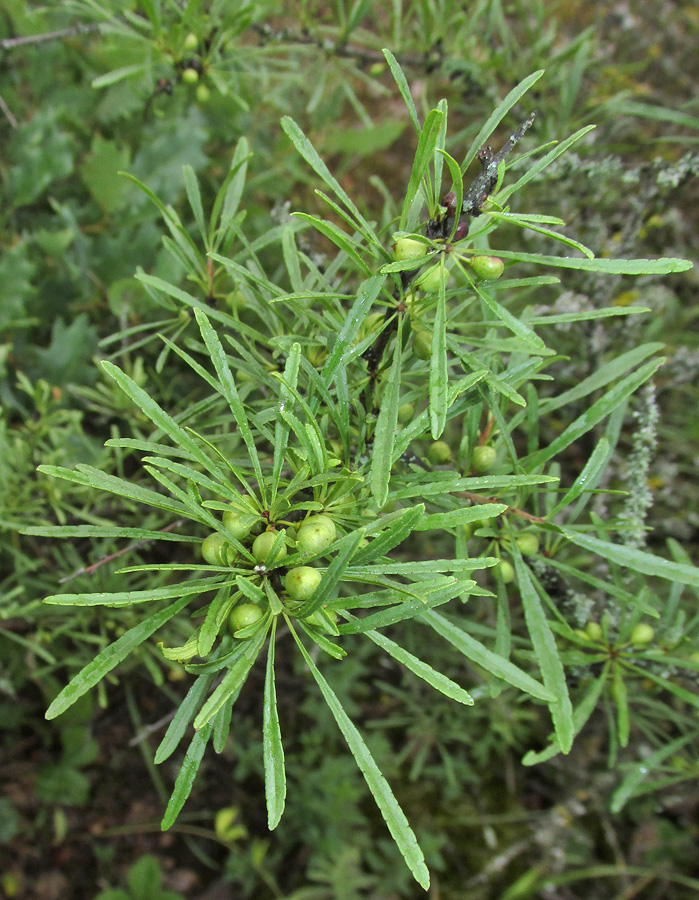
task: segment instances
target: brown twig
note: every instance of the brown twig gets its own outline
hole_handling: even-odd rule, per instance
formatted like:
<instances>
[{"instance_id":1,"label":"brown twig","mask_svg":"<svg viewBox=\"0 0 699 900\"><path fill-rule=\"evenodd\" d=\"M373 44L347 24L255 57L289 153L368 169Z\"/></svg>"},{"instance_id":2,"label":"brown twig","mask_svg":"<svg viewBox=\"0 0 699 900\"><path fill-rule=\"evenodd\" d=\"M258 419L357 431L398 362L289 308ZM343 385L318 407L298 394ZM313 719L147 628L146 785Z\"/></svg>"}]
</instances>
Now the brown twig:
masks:
<instances>
[{"instance_id":1,"label":"brown twig","mask_svg":"<svg viewBox=\"0 0 699 900\"><path fill-rule=\"evenodd\" d=\"M103 557L95 563L87 567L81 567L70 575L59 580L59 584L65 583L81 575L88 574L92 574L96 569L109 562L139 547L152 542L153 539L145 539L134 542L121 550L109 555ZM172 531L179 527L184 523L184 519L180 519L175 522L159 530L159 532L164 533Z\"/></svg>"},{"instance_id":2,"label":"brown twig","mask_svg":"<svg viewBox=\"0 0 699 900\"><path fill-rule=\"evenodd\" d=\"M0 94L0 108L10 123L12 128L18 128L18 123L11 110L10 110L3 97Z\"/></svg>"},{"instance_id":3,"label":"brown twig","mask_svg":"<svg viewBox=\"0 0 699 900\"><path fill-rule=\"evenodd\" d=\"M534 523L545 523L546 519L532 514L514 507L508 507L504 514L509 514L516 515ZM496 498L486 498L469 491L465 491L461 493L475 504L500 503L503 502Z\"/></svg>"},{"instance_id":4,"label":"brown twig","mask_svg":"<svg viewBox=\"0 0 699 900\"><path fill-rule=\"evenodd\" d=\"M43 43L49 41L79 35L77 34L88 33L99 30L99 24L96 23L92 24L79 24L63 29L38 34L12 38L7 38L0 41L0 49L12 49L21 46Z\"/></svg>"}]
</instances>

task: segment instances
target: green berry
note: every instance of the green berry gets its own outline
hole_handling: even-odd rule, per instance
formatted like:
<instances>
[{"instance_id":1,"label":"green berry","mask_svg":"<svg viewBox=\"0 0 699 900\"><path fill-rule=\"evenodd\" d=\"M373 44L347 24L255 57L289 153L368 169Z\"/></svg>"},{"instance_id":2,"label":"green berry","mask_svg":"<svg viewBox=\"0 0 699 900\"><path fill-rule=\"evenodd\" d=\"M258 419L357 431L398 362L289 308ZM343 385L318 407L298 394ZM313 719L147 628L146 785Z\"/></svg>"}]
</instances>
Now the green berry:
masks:
<instances>
[{"instance_id":1,"label":"green berry","mask_svg":"<svg viewBox=\"0 0 699 900\"><path fill-rule=\"evenodd\" d=\"M603 636L603 631L601 625L594 621L589 621L585 627L585 631L588 638L593 641L600 641Z\"/></svg>"},{"instance_id":2,"label":"green berry","mask_svg":"<svg viewBox=\"0 0 699 900\"><path fill-rule=\"evenodd\" d=\"M245 603L235 606L230 615L229 620L229 628L234 635L235 632L254 624L260 620L265 614L262 609L255 605L250 603Z\"/></svg>"},{"instance_id":3,"label":"green berry","mask_svg":"<svg viewBox=\"0 0 699 900\"><path fill-rule=\"evenodd\" d=\"M310 566L302 566L291 568L287 573L284 579L286 590L290 598L297 601L305 601L311 598L316 590L322 579L321 573L316 569Z\"/></svg>"},{"instance_id":4,"label":"green berry","mask_svg":"<svg viewBox=\"0 0 699 900\"><path fill-rule=\"evenodd\" d=\"M480 446L474 448L472 456L472 467L475 472L480 473L486 473L492 468L496 461L497 453L494 447L486 445Z\"/></svg>"},{"instance_id":5,"label":"green berry","mask_svg":"<svg viewBox=\"0 0 699 900\"><path fill-rule=\"evenodd\" d=\"M188 51L192 51L197 49L199 41L195 33L190 32L185 38L184 43L184 49Z\"/></svg>"},{"instance_id":6,"label":"green berry","mask_svg":"<svg viewBox=\"0 0 699 900\"><path fill-rule=\"evenodd\" d=\"M233 535L237 539L241 541L245 539L251 531L256 519L253 515L241 514L233 510L224 512L222 519L223 524Z\"/></svg>"},{"instance_id":7,"label":"green berry","mask_svg":"<svg viewBox=\"0 0 699 900\"><path fill-rule=\"evenodd\" d=\"M417 287L427 292L439 292L443 280L445 285L450 276L449 270L443 269L441 265L437 264L419 277L416 282ZM444 276L442 279L442 273Z\"/></svg>"},{"instance_id":8,"label":"green berry","mask_svg":"<svg viewBox=\"0 0 699 900\"><path fill-rule=\"evenodd\" d=\"M432 335L429 331L423 330L416 330L413 335L413 349L417 358L423 360L430 360L432 353Z\"/></svg>"},{"instance_id":9,"label":"green berry","mask_svg":"<svg viewBox=\"0 0 699 900\"><path fill-rule=\"evenodd\" d=\"M199 80L199 74L196 69L189 67L183 70L181 77L183 82L187 84L192 85L196 84Z\"/></svg>"},{"instance_id":10,"label":"green berry","mask_svg":"<svg viewBox=\"0 0 699 900\"><path fill-rule=\"evenodd\" d=\"M426 255L428 251L428 245L421 242L406 238L400 238L393 246L394 255L397 260L407 260L418 259Z\"/></svg>"},{"instance_id":11,"label":"green berry","mask_svg":"<svg viewBox=\"0 0 699 900\"><path fill-rule=\"evenodd\" d=\"M440 465L448 463L452 458L451 448L449 446L444 440L439 440L432 443L427 452L428 460L434 465Z\"/></svg>"},{"instance_id":12,"label":"green berry","mask_svg":"<svg viewBox=\"0 0 699 900\"><path fill-rule=\"evenodd\" d=\"M631 643L636 644L645 644L649 643L653 640L655 633L654 629L647 623L638 623L634 628L631 634Z\"/></svg>"},{"instance_id":13,"label":"green berry","mask_svg":"<svg viewBox=\"0 0 699 900\"><path fill-rule=\"evenodd\" d=\"M512 565L506 560L500 560L496 568L497 571L503 583L507 584L512 582L515 577L515 571Z\"/></svg>"},{"instance_id":14,"label":"green berry","mask_svg":"<svg viewBox=\"0 0 699 900\"><path fill-rule=\"evenodd\" d=\"M322 515L318 515L307 518L301 525L298 531L297 542L298 549L304 552L314 553L321 553L334 542L336 535L336 529L334 523L329 517Z\"/></svg>"},{"instance_id":15,"label":"green berry","mask_svg":"<svg viewBox=\"0 0 699 900\"><path fill-rule=\"evenodd\" d=\"M414 417L415 408L412 403L404 403L399 406L397 413L398 423L404 424L410 421Z\"/></svg>"},{"instance_id":16,"label":"green berry","mask_svg":"<svg viewBox=\"0 0 699 900\"><path fill-rule=\"evenodd\" d=\"M497 257L489 256L476 256L471 259L471 265L475 274L480 278L490 280L499 278L502 274L504 270L504 264L503 260Z\"/></svg>"},{"instance_id":17,"label":"green berry","mask_svg":"<svg viewBox=\"0 0 699 900\"><path fill-rule=\"evenodd\" d=\"M369 71L370 76L374 77L378 77L384 72L386 68L386 63L377 61L371 64Z\"/></svg>"},{"instance_id":18,"label":"green berry","mask_svg":"<svg viewBox=\"0 0 699 900\"><path fill-rule=\"evenodd\" d=\"M280 533L285 535L283 528L281 531L266 531L256 537L252 546L252 553L259 564L270 565L276 562L280 562L287 554L287 550L284 540L275 553L274 557L270 557L272 549Z\"/></svg>"},{"instance_id":19,"label":"green berry","mask_svg":"<svg viewBox=\"0 0 699 900\"><path fill-rule=\"evenodd\" d=\"M220 566L230 565L236 553L224 537L217 533L211 533L202 543L201 552L205 561L211 565Z\"/></svg>"},{"instance_id":20,"label":"green berry","mask_svg":"<svg viewBox=\"0 0 699 900\"><path fill-rule=\"evenodd\" d=\"M205 104L209 101L210 97L210 91L208 87L204 84L199 84L196 89L195 94L197 101L201 104Z\"/></svg>"},{"instance_id":21,"label":"green berry","mask_svg":"<svg viewBox=\"0 0 699 900\"><path fill-rule=\"evenodd\" d=\"M539 549L539 540L537 536L532 533L526 532L517 536L516 543L523 556L531 556L536 555Z\"/></svg>"}]
</instances>

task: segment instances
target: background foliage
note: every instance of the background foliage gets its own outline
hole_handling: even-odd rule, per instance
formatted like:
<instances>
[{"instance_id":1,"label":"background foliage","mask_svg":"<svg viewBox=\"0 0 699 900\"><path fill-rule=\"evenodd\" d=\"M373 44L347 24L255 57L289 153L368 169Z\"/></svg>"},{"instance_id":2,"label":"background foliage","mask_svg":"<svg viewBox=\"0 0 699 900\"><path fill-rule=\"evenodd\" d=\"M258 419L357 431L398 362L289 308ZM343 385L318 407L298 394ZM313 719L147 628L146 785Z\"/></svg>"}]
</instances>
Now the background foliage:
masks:
<instances>
[{"instance_id":1,"label":"background foliage","mask_svg":"<svg viewBox=\"0 0 699 900\"><path fill-rule=\"evenodd\" d=\"M300 657L277 655L277 688L290 798L280 827L267 831L261 730L264 666L257 664L235 707L232 735L221 755L206 754L190 800L172 831L160 835L160 820L182 760L180 752L156 768L153 754L192 680L178 659L165 659L154 636L57 720L44 722L44 712L72 675L146 616L138 606L82 608L41 603L47 595L163 588L172 583L168 570L114 574L118 567L192 561L188 544L139 542L114 561L127 543L108 534L57 541L37 532L58 523L158 530L168 522L157 509L48 475L52 468L82 465L141 484L139 460L123 440L156 440L147 417L95 361L109 358L171 414L213 416L202 379L157 334L198 355L203 339L187 308L155 285L173 284L248 329L259 328L259 296L233 269L208 263L192 186L196 180L207 216L232 165L242 178L230 235L215 249L226 258L234 246L274 283L295 290L292 245L304 269L327 283L337 275L337 247L289 213L329 215L315 189L327 190L279 123L284 115L295 121L389 250L410 178L417 138L381 50L389 46L407 76L421 121L445 97L450 111L447 150L460 162L491 114L518 83L545 68L526 100L504 119L492 139L497 150L534 107L538 118L523 151L597 125L523 189L521 211L561 217L569 235L603 258L696 257L697 104L691 73L699 26L692 3L667 3L661 20L642 9L571 3L378 3L76 2L44 4L0 0L2 173L0 288L0 668L3 792L0 802L0 843L10 852L0 874L7 897L188 897L388 898L416 896L417 889ZM391 784L419 839L432 875L432 895L447 898L695 897L696 814L698 631L695 586L594 563L584 543L553 568L556 534L547 534L531 571L544 592L575 707L590 698L589 718L570 754L529 766L552 739L548 711L448 654L436 634L408 620L389 632L392 638L471 691L476 705L458 708L367 641L346 637L347 659L319 664ZM696 270L659 277L563 272L561 285L516 294L509 309L518 316L562 316L543 328L556 385L533 380L540 399L539 446L551 446L587 408L579 386L589 384L592 402L659 353L668 360L636 395L564 448L554 471L569 488L607 439L615 449L586 511L617 524L624 548L644 548L683 567L694 557L697 541L697 419ZM470 636L502 649L502 614L510 597L513 659L537 676L520 601L527 577L516 557L518 581L508 587L490 573L476 576L497 598L472 596L466 608ZM290 351L279 328L268 352L241 356L236 378L249 408L265 406L253 380L271 386L277 357ZM398 560L442 558L454 552L454 530L416 532ZM520 254L552 253L547 236L500 222L494 247ZM458 470L467 474L477 422L456 422L444 432ZM616 597L570 579L567 565L616 586ZM650 314L575 321L594 310L648 308ZM476 536L479 557L502 551L485 522ZM187 641L188 619L175 618L166 635L169 647ZM627 645L639 621L654 626L648 644ZM542 516L557 497L541 493L525 508ZM301 346L322 367L327 337ZM514 161L505 188L531 168L527 158ZM345 284L356 287L359 271L344 260ZM517 277L543 273L519 263ZM607 366L609 380L585 382Z\"/></svg>"}]
</instances>

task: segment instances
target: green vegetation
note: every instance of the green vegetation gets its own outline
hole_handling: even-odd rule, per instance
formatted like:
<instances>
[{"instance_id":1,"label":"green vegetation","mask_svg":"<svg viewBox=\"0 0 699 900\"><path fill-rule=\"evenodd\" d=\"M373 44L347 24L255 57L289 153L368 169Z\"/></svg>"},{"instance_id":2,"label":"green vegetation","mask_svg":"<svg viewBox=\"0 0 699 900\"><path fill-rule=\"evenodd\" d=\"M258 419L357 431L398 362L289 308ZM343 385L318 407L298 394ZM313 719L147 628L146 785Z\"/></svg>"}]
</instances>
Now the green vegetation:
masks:
<instances>
[{"instance_id":1,"label":"green vegetation","mask_svg":"<svg viewBox=\"0 0 699 900\"><path fill-rule=\"evenodd\" d=\"M390 900L437 895L444 900L695 896L699 677L697 533L697 398L695 189L697 119L685 53L699 33L691 5L675 4L664 33L636 12L631 42L623 11L570 4L404 3L271 4L260 0L74 0L52 5L0 0L0 127L4 141L0 217L0 709L1 752L0 843L12 851L0 874L6 897L120 898L198 896L217 880L242 900ZM642 59L663 60L663 76Z\"/></svg>"}]
</instances>

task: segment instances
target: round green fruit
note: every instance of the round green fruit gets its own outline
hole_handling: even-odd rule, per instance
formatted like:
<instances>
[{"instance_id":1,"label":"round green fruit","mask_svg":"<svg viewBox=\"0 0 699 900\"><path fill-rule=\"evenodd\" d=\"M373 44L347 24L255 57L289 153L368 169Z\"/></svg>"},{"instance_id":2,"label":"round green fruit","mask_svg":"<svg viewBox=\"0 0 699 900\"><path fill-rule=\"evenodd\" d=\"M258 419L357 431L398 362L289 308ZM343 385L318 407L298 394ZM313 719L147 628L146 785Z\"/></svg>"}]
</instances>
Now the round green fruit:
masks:
<instances>
[{"instance_id":1,"label":"round green fruit","mask_svg":"<svg viewBox=\"0 0 699 900\"><path fill-rule=\"evenodd\" d=\"M483 474L487 472L492 468L496 461L497 453L494 447L486 445L479 445L474 448L472 456L472 467L475 472Z\"/></svg>"},{"instance_id":2,"label":"round green fruit","mask_svg":"<svg viewBox=\"0 0 699 900\"><path fill-rule=\"evenodd\" d=\"M504 264L503 260L497 257L489 256L476 256L471 259L471 265L475 274L480 278L490 280L499 278L502 274L504 270Z\"/></svg>"},{"instance_id":3,"label":"round green fruit","mask_svg":"<svg viewBox=\"0 0 699 900\"><path fill-rule=\"evenodd\" d=\"M264 617L265 613L257 606L250 603L244 603L234 607L229 618L229 627L231 632L235 635L235 632L254 624Z\"/></svg>"},{"instance_id":4,"label":"round green fruit","mask_svg":"<svg viewBox=\"0 0 699 900\"><path fill-rule=\"evenodd\" d=\"M427 451L427 455L430 462L434 465L440 465L448 463L452 458L451 448L449 446L444 440L438 440L431 444Z\"/></svg>"},{"instance_id":5,"label":"round green fruit","mask_svg":"<svg viewBox=\"0 0 699 900\"><path fill-rule=\"evenodd\" d=\"M417 358L423 360L430 360L432 353L432 335L429 331L423 330L416 330L413 335L413 349Z\"/></svg>"},{"instance_id":6,"label":"round green fruit","mask_svg":"<svg viewBox=\"0 0 699 900\"><path fill-rule=\"evenodd\" d=\"M195 94L197 101L201 104L205 104L209 101L210 97L210 91L208 87L204 84L199 84L196 89Z\"/></svg>"},{"instance_id":7,"label":"round green fruit","mask_svg":"<svg viewBox=\"0 0 699 900\"><path fill-rule=\"evenodd\" d=\"M287 573L284 579L286 590L290 598L297 601L305 601L311 598L315 592L322 579L321 573L315 568L308 566L302 566L291 568Z\"/></svg>"},{"instance_id":8,"label":"round green fruit","mask_svg":"<svg viewBox=\"0 0 699 900\"><path fill-rule=\"evenodd\" d=\"M503 583L508 584L515 580L515 571L512 565L506 560L500 560L496 568L497 571Z\"/></svg>"},{"instance_id":9,"label":"round green fruit","mask_svg":"<svg viewBox=\"0 0 699 900\"><path fill-rule=\"evenodd\" d=\"M632 631L630 639L632 644L649 644L653 639L655 634L654 630L648 623L638 623Z\"/></svg>"},{"instance_id":10,"label":"round green fruit","mask_svg":"<svg viewBox=\"0 0 699 900\"><path fill-rule=\"evenodd\" d=\"M394 255L396 260L407 260L418 259L426 255L429 249L427 245L421 242L406 238L400 238L393 246Z\"/></svg>"},{"instance_id":11,"label":"round green fruit","mask_svg":"<svg viewBox=\"0 0 699 900\"><path fill-rule=\"evenodd\" d=\"M184 42L184 46L185 50L190 51L196 50L199 42L197 37L195 33L190 32L185 38Z\"/></svg>"},{"instance_id":12,"label":"round green fruit","mask_svg":"<svg viewBox=\"0 0 699 900\"><path fill-rule=\"evenodd\" d=\"M215 533L211 533L202 543L201 550L204 560L211 565L220 566L230 565L235 555L235 551L222 535Z\"/></svg>"},{"instance_id":13,"label":"round green fruit","mask_svg":"<svg viewBox=\"0 0 699 900\"><path fill-rule=\"evenodd\" d=\"M181 76L182 80L185 84L194 85L199 81L199 74L196 69L189 67L184 69Z\"/></svg>"},{"instance_id":14,"label":"round green fruit","mask_svg":"<svg viewBox=\"0 0 699 900\"><path fill-rule=\"evenodd\" d=\"M412 403L404 403L399 406L397 413L398 422L401 424L405 424L411 420L414 416L415 408Z\"/></svg>"},{"instance_id":15,"label":"round green fruit","mask_svg":"<svg viewBox=\"0 0 699 900\"><path fill-rule=\"evenodd\" d=\"M439 292L443 280L445 285L450 276L449 270L443 269L441 265L437 264L419 277L415 283L417 287L427 292Z\"/></svg>"},{"instance_id":16,"label":"round green fruit","mask_svg":"<svg viewBox=\"0 0 699 900\"><path fill-rule=\"evenodd\" d=\"M222 518L223 525L230 530L234 537L242 542L249 534L254 524L254 516L243 514L231 510L224 513Z\"/></svg>"},{"instance_id":17,"label":"round green fruit","mask_svg":"<svg viewBox=\"0 0 699 900\"><path fill-rule=\"evenodd\" d=\"M536 555L539 549L539 540L537 536L531 533L527 532L517 536L516 543L523 556L531 556Z\"/></svg>"},{"instance_id":18,"label":"round green fruit","mask_svg":"<svg viewBox=\"0 0 699 900\"><path fill-rule=\"evenodd\" d=\"M601 625L595 621L591 621L586 624L585 631L588 638L593 641L601 641L603 637L603 631Z\"/></svg>"},{"instance_id":19,"label":"round green fruit","mask_svg":"<svg viewBox=\"0 0 699 900\"><path fill-rule=\"evenodd\" d=\"M334 523L329 517L322 515L310 516L304 521L298 531L297 540L297 546L300 551L311 553L321 553L333 543L336 537L336 529Z\"/></svg>"},{"instance_id":20,"label":"round green fruit","mask_svg":"<svg viewBox=\"0 0 699 900\"><path fill-rule=\"evenodd\" d=\"M252 546L252 553L258 563L265 565L270 565L276 562L280 562L287 554L286 544L283 540L272 558L270 555L274 545L277 540L279 534L285 535L284 529L277 531L266 531L256 537Z\"/></svg>"}]
</instances>

